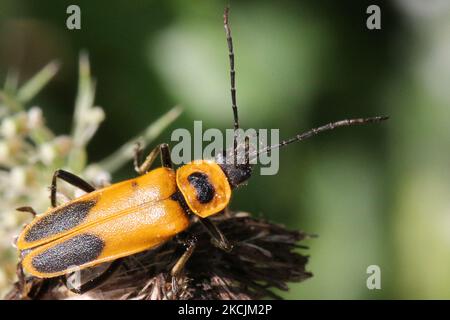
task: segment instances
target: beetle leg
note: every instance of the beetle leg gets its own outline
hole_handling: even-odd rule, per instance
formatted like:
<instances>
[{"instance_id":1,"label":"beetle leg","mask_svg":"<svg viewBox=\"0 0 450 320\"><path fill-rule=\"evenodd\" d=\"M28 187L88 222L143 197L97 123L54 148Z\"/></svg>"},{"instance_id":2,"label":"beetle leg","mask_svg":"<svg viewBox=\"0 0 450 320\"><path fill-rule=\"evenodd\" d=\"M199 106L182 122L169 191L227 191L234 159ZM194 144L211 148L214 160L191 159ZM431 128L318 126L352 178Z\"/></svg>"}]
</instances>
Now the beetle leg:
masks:
<instances>
[{"instance_id":1,"label":"beetle leg","mask_svg":"<svg viewBox=\"0 0 450 320\"><path fill-rule=\"evenodd\" d=\"M16 272L18 280L18 284L21 294L22 297L24 298L28 297L28 291L26 286L26 282L25 275L23 270L22 263L23 262L19 261L16 268Z\"/></svg>"},{"instance_id":2,"label":"beetle leg","mask_svg":"<svg viewBox=\"0 0 450 320\"><path fill-rule=\"evenodd\" d=\"M27 206L25 206L23 207L16 208L16 210L22 212L26 212L31 213L34 218L37 214L35 210L31 207Z\"/></svg>"},{"instance_id":3,"label":"beetle leg","mask_svg":"<svg viewBox=\"0 0 450 320\"><path fill-rule=\"evenodd\" d=\"M163 166L169 168L173 168L173 164L171 159L170 150L168 144L164 143L160 145L161 155L161 162Z\"/></svg>"},{"instance_id":4,"label":"beetle leg","mask_svg":"<svg viewBox=\"0 0 450 320\"><path fill-rule=\"evenodd\" d=\"M142 154L142 149L140 141L135 143L134 151L134 155L133 160L134 169L139 175L140 173L140 168L139 170Z\"/></svg>"},{"instance_id":5,"label":"beetle leg","mask_svg":"<svg viewBox=\"0 0 450 320\"><path fill-rule=\"evenodd\" d=\"M136 172L141 175L146 173L150 168L157 156L161 153L161 162L164 167L172 168L173 167L170 155L170 150L167 144L163 143L154 148L149 154L146 158L143 163L139 165L139 158L141 153L141 149L138 143L135 150L134 163L134 167Z\"/></svg>"},{"instance_id":6,"label":"beetle leg","mask_svg":"<svg viewBox=\"0 0 450 320\"><path fill-rule=\"evenodd\" d=\"M113 273L117 270L121 263L123 259L117 259L111 263L111 264L103 273L87 282L82 284L78 287L74 287L73 285L68 282L68 278L70 275L63 276L62 280L67 289L74 293L79 294L83 294L101 285L109 279Z\"/></svg>"},{"instance_id":7,"label":"beetle leg","mask_svg":"<svg viewBox=\"0 0 450 320\"><path fill-rule=\"evenodd\" d=\"M196 246L197 239L198 238L192 237L184 243L187 247L186 250L181 257L180 257L172 268L170 273L172 277L172 290L173 296L177 296L176 295L178 291L178 278L179 276L183 270L187 262L192 255Z\"/></svg>"},{"instance_id":8,"label":"beetle leg","mask_svg":"<svg viewBox=\"0 0 450 320\"><path fill-rule=\"evenodd\" d=\"M155 147L148 155L142 164L139 164L139 158L141 151L140 147L138 146L135 151L134 164L135 171L140 175L145 174L153 163L156 158L160 152L160 146Z\"/></svg>"},{"instance_id":9,"label":"beetle leg","mask_svg":"<svg viewBox=\"0 0 450 320\"><path fill-rule=\"evenodd\" d=\"M74 186L79 188L84 191L88 193L93 191L96 189L81 178L69 172L59 169L60 170L56 170L54 174L52 179L51 192L51 201L52 207L56 207L57 205L56 201L57 185L57 178L61 179Z\"/></svg>"},{"instance_id":10,"label":"beetle leg","mask_svg":"<svg viewBox=\"0 0 450 320\"><path fill-rule=\"evenodd\" d=\"M226 238L225 236L220 230L210 219L206 218L199 218L200 221L209 233L211 237L211 241L213 245L223 250L228 252L232 250L233 247Z\"/></svg>"},{"instance_id":11,"label":"beetle leg","mask_svg":"<svg viewBox=\"0 0 450 320\"><path fill-rule=\"evenodd\" d=\"M49 286L52 279L47 279L32 277L27 278L24 273L21 260L17 265L16 272L18 279L18 287L20 294L21 299L40 299L41 295L45 293Z\"/></svg>"}]
</instances>

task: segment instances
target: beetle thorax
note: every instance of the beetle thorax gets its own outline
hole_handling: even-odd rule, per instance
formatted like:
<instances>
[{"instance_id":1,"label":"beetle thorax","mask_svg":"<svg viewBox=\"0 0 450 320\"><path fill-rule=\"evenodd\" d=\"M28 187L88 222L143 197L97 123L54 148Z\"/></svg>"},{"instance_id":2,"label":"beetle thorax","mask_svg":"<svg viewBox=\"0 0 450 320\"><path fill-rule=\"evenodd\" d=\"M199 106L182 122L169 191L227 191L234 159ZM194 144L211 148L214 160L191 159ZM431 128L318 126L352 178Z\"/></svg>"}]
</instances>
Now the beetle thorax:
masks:
<instances>
[{"instance_id":1,"label":"beetle thorax","mask_svg":"<svg viewBox=\"0 0 450 320\"><path fill-rule=\"evenodd\" d=\"M179 168L176 174L177 185L183 196L190 210L201 217L207 217L223 210L229 203L231 195L231 188L226 175L220 166L212 160L195 160Z\"/></svg>"}]
</instances>

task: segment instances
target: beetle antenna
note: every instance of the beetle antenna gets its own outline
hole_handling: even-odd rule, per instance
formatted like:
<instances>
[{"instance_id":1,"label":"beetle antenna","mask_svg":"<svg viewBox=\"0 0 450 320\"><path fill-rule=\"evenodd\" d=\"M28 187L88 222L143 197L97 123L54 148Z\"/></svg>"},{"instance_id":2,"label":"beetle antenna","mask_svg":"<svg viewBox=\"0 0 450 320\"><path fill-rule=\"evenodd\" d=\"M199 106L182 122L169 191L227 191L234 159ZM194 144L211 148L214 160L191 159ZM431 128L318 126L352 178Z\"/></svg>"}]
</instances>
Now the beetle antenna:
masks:
<instances>
[{"instance_id":1,"label":"beetle antenna","mask_svg":"<svg viewBox=\"0 0 450 320\"><path fill-rule=\"evenodd\" d=\"M341 120L336 122L329 123L325 125L315 128L303 133L297 135L289 139L283 141L278 144L266 147L259 151L255 156L256 157L262 153L266 153L273 149L283 147L287 145L298 141L302 141L312 137L322 132L332 130L336 128L357 125L380 122L388 119L388 116L376 116L378 117L361 118Z\"/></svg>"},{"instance_id":2,"label":"beetle antenna","mask_svg":"<svg viewBox=\"0 0 450 320\"><path fill-rule=\"evenodd\" d=\"M249 165L250 164L249 149L250 151L249 136L245 136L245 165Z\"/></svg>"},{"instance_id":3,"label":"beetle antenna","mask_svg":"<svg viewBox=\"0 0 450 320\"><path fill-rule=\"evenodd\" d=\"M230 78L231 88L230 86L232 107L234 120L234 160L236 164L237 152L237 131L239 128L239 124L237 102L236 96L235 75L235 71L234 52L231 31L229 23L229 9L228 5L225 9L223 17L224 17L224 26L228 48L229 55L230 73Z\"/></svg>"}]
</instances>

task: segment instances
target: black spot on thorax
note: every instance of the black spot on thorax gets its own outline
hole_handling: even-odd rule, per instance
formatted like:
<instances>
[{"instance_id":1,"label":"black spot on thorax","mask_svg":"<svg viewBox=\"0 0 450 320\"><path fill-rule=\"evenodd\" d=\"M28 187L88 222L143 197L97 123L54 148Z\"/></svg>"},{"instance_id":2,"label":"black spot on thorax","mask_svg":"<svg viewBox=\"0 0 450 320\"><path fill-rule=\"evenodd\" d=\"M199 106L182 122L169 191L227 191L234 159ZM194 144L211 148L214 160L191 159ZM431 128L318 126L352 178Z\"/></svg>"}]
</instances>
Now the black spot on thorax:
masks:
<instances>
[{"instance_id":1,"label":"black spot on thorax","mask_svg":"<svg viewBox=\"0 0 450 320\"><path fill-rule=\"evenodd\" d=\"M214 198L215 192L215 188L210 182L207 175L203 173L199 172L194 172L188 176L188 180L191 185L195 188L197 194L197 198L200 203L204 204L210 202Z\"/></svg>"}]
</instances>

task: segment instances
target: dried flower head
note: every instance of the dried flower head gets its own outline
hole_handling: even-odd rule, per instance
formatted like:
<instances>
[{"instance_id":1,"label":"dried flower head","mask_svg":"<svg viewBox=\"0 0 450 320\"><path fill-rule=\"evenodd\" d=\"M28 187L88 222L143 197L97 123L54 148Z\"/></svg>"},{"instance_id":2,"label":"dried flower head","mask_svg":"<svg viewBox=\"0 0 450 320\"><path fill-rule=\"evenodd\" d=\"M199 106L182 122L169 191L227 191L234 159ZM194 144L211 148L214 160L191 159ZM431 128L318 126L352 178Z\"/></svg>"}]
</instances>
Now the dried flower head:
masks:
<instances>
[{"instance_id":1,"label":"dried flower head","mask_svg":"<svg viewBox=\"0 0 450 320\"><path fill-rule=\"evenodd\" d=\"M234 246L230 252L226 252L214 246L210 241L210 237L200 223L194 221L189 232L196 235L198 240L196 249L184 269L183 274L178 281L178 289L174 294L172 279L168 272L182 252L183 248L176 240L172 240L153 250L131 256L122 261L120 266L103 285L80 296L72 293L58 280L42 289L40 281L30 281L28 290L34 294L39 293L35 298L46 299L135 299L141 300L190 299L245 299L280 298L271 289L288 290L288 282L300 282L313 275L304 269L309 258L297 252L297 248L305 248L297 243L308 236L301 232L288 230L282 226L251 217L246 213L226 214L213 219ZM13 299L22 298L18 283L6 298Z\"/></svg>"}]
</instances>

